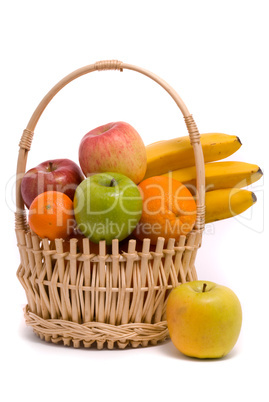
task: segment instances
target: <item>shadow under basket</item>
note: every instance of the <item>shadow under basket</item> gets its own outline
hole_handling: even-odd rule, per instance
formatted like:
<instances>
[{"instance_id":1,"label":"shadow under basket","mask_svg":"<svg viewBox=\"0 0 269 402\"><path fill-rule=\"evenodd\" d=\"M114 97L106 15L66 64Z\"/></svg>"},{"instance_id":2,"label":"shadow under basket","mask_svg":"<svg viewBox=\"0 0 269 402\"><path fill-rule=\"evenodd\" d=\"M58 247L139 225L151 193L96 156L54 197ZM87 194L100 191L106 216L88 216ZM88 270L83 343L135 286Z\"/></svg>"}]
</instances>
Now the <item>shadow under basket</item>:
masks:
<instances>
[{"instance_id":1,"label":"shadow under basket","mask_svg":"<svg viewBox=\"0 0 269 402\"><path fill-rule=\"evenodd\" d=\"M25 291L28 303L24 309L25 321L41 339L74 347L90 347L94 344L99 350L106 346L108 349L154 345L169 337L166 319L166 309L167 299L171 290L180 284L197 279L195 264L196 253L201 244L204 225L204 197L205 181L203 153L198 129L187 108L177 93L164 81L153 73L139 67L113 60L98 62L75 71L64 78L50 90L37 107L21 137L17 168L15 227L21 263L16 274ZM136 71L152 79L165 89L177 104L183 115L187 128L195 159L197 183L197 192L196 197L197 215L194 229L186 236L182 236L176 241L170 238L167 243L163 238L159 238L156 245L152 245L149 239L145 239L141 242L131 238L121 243L115 238L109 248L103 240L93 249L89 239L83 238L79 244L78 238L72 238L69 242L59 239L52 241L41 239L29 229L25 207L21 194L21 181L26 169L27 156L30 149L36 125L42 113L53 97L68 83L84 74L102 70L117 70L122 71L126 69Z\"/></svg>"}]
</instances>

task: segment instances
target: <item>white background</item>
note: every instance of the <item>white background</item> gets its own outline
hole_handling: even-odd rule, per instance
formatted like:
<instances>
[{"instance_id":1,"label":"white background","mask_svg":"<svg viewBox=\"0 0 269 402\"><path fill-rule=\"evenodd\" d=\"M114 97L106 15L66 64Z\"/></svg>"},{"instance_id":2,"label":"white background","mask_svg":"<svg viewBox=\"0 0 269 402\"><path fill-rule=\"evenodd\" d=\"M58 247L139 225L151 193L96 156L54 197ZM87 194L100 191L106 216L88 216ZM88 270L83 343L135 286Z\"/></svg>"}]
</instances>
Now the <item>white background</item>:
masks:
<instances>
[{"instance_id":1,"label":"white background","mask_svg":"<svg viewBox=\"0 0 269 402\"><path fill-rule=\"evenodd\" d=\"M269 330L268 332L268 216L266 206L269 201L266 186L268 166L267 145L268 129L268 19L267 2L262 0L190 1L80 1L16 1L2 2L0 13L1 61L1 200L1 343L1 400L10 401L16 397L28 401L90 400L95 401L116 400L121 401L148 400L233 401L247 397L262 401L266 401ZM165 79L180 95L194 116L201 133L220 132L239 136L243 144L239 151L229 158L259 164L265 176L251 187L258 197L257 204L241 216L213 224L205 233L202 247L198 254L196 266L199 278L211 280L232 288L241 301L243 313L243 327L238 341L232 352L222 360L198 361L181 356L170 341L155 347L108 351L74 349L57 346L40 341L24 323L22 309L26 302L24 291L16 278L19 256L14 233L14 200L13 187L20 136L36 106L53 85L75 69L102 59L117 59L146 68ZM91 74L80 78L66 87L53 99L38 123L31 151L28 158L27 169L49 158L70 158L78 162L77 151L81 137L91 129L110 121L125 120L137 129L147 144L161 139L187 135L182 117L174 102L163 89L142 75L127 71L122 73L110 71Z\"/></svg>"}]
</instances>

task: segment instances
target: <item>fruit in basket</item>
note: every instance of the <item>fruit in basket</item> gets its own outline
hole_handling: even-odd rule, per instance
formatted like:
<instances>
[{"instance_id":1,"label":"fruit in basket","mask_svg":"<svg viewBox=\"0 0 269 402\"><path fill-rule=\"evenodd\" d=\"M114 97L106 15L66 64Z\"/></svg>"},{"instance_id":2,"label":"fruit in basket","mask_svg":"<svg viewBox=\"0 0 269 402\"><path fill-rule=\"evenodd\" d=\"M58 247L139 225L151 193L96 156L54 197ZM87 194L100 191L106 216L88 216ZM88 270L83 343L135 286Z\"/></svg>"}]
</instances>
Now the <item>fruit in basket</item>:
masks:
<instances>
[{"instance_id":1,"label":"fruit in basket","mask_svg":"<svg viewBox=\"0 0 269 402\"><path fill-rule=\"evenodd\" d=\"M233 217L242 213L252 206L257 200L256 195L251 191L243 189L233 188L226 189L222 189L206 192L205 197L205 204L206 208L205 217L205 223L208 223L228 218Z\"/></svg>"},{"instance_id":2,"label":"fruit in basket","mask_svg":"<svg viewBox=\"0 0 269 402\"><path fill-rule=\"evenodd\" d=\"M233 291L227 287L219 285L209 281L192 281L194 282L185 283L173 289L169 295L166 308L168 329L171 339L173 343L179 351L186 355L198 358L219 358L228 354L236 344L240 333L242 321L242 311L240 301Z\"/></svg>"},{"instance_id":3,"label":"fruit in basket","mask_svg":"<svg viewBox=\"0 0 269 402\"><path fill-rule=\"evenodd\" d=\"M114 172L108 172L91 175L86 179L77 187L74 198L74 209L75 217L79 231L89 238L92 242L97 243L101 240L105 240L108 245L112 243L112 239L116 237L120 241L127 237L133 231L141 216L142 210L142 198L137 186L131 179L122 174Z\"/></svg>"},{"instance_id":4,"label":"fruit in basket","mask_svg":"<svg viewBox=\"0 0 269 402\"><path fill-rule=\"evenodd\" d=\"M22 179L21 186L21 193L24 202L28 209L36 196L46 191L57 191L65 193L72 201L73 199L74 193L77 186L84 178L83 174L78 165L71 160L67 159L55 159L53 160L48 160L39 164L39 165L27 171Z\"/></svg>"},{"instance_id":5,"label":"fruit in basket","mask_svg":"<svg viewBox=\"0 0 269 402\"><path fill-rule=\"evenodd\" d=\"M160 141L150 144L146 146L147 160L147 170L144 179L158 175L162 175L171 171L195 165L194 152L188 135L168 140ZM205 163L223 159L231 155L239 149L242 145L240 140L237 136L219 133L209 133L205 134L201 134L201 143L203 151Z\"/></svg>"},{"instance_id":6,"label":"fruit in basket","mask_svg":"<svg viewBox=\"0 0 269 402\"><path fill-rule=\"evenodd\" d=\"M213 162L205 164L205 179L206 191L228 188L238 187L239 188L245 187L255 182L261 178L263 174L262 171L258 165L236 161L223 161L221 162ZM180 181L188 187L193 194L196 190L196 170L195 166L175 170L165 174L165 176L170 176Z\"/></svg>"},{"instance_id":7,"label":"fruit in basket","mask_svg":"<svg viewBox=\"0 0 269 402\"><path fill-rule=\"evenodd\" d=\"M70 252L71 240L71 239L75 239L76 241L77 253L83 253L83 239L85 239L85 237L84 235L77 232L72 232L68 237L64 239L63 246L63 252ZM94 243L87 239L89 242L90 253L98 255L99 253L99 244Z\"/></svg>"},{"instance_id":8,"label":"fruit in basket","mask_svg":"<svg viewBox=\"0 0 269 402\"><path fill-rule=\"evenodd\" d=\"M142 180L145 174L147 165L146 149L142 139L136 130L130 124L123 122L116 122L97 127L89 132L82 138L79 149L79 162L83 173L87 176L93 173L114 172L120 173L130 178L136 184Z\"/></svg>"},{"instance_id":9,"label":"fruit in basket","mask_svg":"<svg viewBox=\"0 0 269 402\"><path fill-rule=\"evenodd\" d=\"M160 176L155 176L142 181L138 186L141 192L143 200L143 212L139 223L135 229L134 234L138 239L149 238L151 239L152 244L156 244L158 237L164 237L167 242L169 238L174 238L178 240L180 235L187 235L192 229L196 219L196 204L194 199L189 190L181 183L177 180L168 177Z\"/></svg>"},{"instance_id":10,"label":"fruit in basket","mask_svg":"<svg viewBox=\"0 0 269 402\"><path fill-rule=\"evenodd\" d=\"M48 191L38 195L31 204L29 210L29 225L33 232L35 232L39 237L54 240L58 238L66 238L74 228L73 202L66 194L55 191Z\"/></svg>"}]
</instances>

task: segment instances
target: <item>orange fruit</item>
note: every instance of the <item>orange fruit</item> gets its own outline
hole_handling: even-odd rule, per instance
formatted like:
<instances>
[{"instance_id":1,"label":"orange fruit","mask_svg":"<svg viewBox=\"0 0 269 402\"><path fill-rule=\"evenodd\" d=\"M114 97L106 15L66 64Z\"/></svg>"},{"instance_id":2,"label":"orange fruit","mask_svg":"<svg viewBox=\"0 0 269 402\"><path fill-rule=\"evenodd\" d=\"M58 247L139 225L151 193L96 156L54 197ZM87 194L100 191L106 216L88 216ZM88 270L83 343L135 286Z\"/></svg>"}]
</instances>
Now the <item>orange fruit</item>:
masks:
<instances>
[{"instance_id":1,"label":"orange fruit","mask_svg":"<svg viewBox=\"0 0 269 402\"><path fill-rule=\"evenodd\" d=\"M48 191L38 195L31 204L29 208L29 226L39 237L54 240L57 238L66 238L72 231L74 226L73 203L69 197L63 193L55 191Z\"/></svg>"},{"instance_id":2,"label":"orange fruit","mask_svg":"<svg viewBox=\"0 0 269 402\"><path fill-rule=\"evenodd\" d=\"M138 239L149 238L152 244L156 244L158 237L164 237L166 242L171 238L179 239L180 235L187 235L192 229L196 220L196 204L192 195L185 185L169 176L154 176L141 182L138 186L142 195L143 203L143 209L140 221L135 229L134 234Z\"/></svg>"}]
</instances>

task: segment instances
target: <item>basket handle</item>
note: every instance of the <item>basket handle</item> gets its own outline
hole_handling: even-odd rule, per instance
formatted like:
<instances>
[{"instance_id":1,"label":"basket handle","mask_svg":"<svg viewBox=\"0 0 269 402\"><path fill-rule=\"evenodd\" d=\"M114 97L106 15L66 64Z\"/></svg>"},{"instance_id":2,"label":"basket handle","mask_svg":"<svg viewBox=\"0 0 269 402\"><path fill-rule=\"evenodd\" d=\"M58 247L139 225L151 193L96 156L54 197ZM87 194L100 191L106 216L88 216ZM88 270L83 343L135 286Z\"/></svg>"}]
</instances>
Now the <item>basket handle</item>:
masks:
<instances>
[{"instance_id":1,"label":"basket handle","mask_svg":"<svg viewBox=\"0 0 269 402\"><path fill-rule=\"evenodd\" d=\"M26 212L20 190L22 178L26 170L26 165L28 153L30 149L34 133L35 128L44 110L55 95L64 87L69 83L79 77L94 71L111 70L118 70L122 72L125 69L136 71L150 78L166 90L176 103L180 110L184 118L194 152L196 169L196 173L197 197L196 201L197 207L197 216L195 228L202 231L204 227L205 217L205 175L203 151L200 140L200 135L197 127L195 121L182 100L175 90L162 79L153 73L143 68L115 60L106 60L97 62L93 64L85 66L72 72L57 83L45 96L38 105L29 121L27 126L22 135L19 145L20 146L17 165L16 196L15 229L20 229L27 230L28 226L26 216Z\"/></svg>"}]
</instances>

